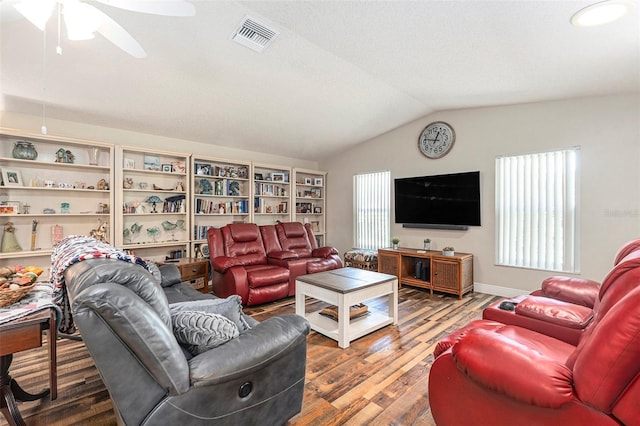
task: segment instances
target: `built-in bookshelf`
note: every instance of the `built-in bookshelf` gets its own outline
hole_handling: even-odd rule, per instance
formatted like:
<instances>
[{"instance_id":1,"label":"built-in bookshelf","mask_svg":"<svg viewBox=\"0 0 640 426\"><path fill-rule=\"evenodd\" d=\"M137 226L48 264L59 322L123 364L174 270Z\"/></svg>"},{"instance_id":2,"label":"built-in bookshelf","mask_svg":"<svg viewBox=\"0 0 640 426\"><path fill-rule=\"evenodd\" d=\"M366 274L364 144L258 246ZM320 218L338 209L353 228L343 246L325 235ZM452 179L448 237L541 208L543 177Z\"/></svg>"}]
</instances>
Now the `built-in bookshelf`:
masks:
<instances>
[{"instance_id":1,"label":"built-in bookshelf","mask_svg":"<svg viewBox=\"0 0 640 426\"><path fill-rule=\"evenodd\" d=\"M253 181L253 191L252 195L253 203L253 221L259 225L274 224L278 221L286 222L291 220L291 168L273 165L257 163L253 163L252 171Z\"/></svg>"},{"instance_id":2,"label":"built-in bookshelf","mask_svg":"<svg viewBox=\"0 0 640 426\"><path fill-rule=\"evenodd\" d=\"M220 227L232 222L251 222L253 204L251 200L251 163L247 162L194 155L191 159L192 219L191 247L193 258L206 257L203 253L203 245L206 245L206 231L211 227Z\"/></svg>"},{"instance_id":3,"label":"built-in bookshelf","mask_svg":"<svg viewBox=\"0 0 640 426\"><path fill-rule=\"evenodd\" d=\"M114 146L98 142L59 137L32 134L10 129L0 129L0 170L1 174L0 199L0 223L2 227L2 243L0 253L0 266L17 264L38 266L46 272L39 279L47 279L50 272L52 247L61 239L70 235L88 235L93 231L110 243L114 241L113 208L114 204L113 171Z\"/></svg>"},{"instance_id":4,"label":"built-in bookshelf","mask_svg":"<svg viewBox=\"0 0 640 426\"><path fill-rule=\"evenodd\" d=\"M118 147L116 154L116 181L120 188L116 192L116 203L118 207L116 214L116 220L119 229L115 236L117 246L150 260L162 261L168 258L188 257L190 248L190 194L189 190L190 162L190 154L133 147Z\"/></svg>"},{"instance_id":5,"label":"built-in bookshelf","mask_svg":"<svg viewBox=\"0 0 640 426\"><path fill-rule=\"evenodd\" d=\"M295 208L293 212L293 220L305 223L310 223L317 242L318 246L323 246L326 241L326 223L325 218L326 212L325 193L327 173L322 171L294 168L293 173L294 190L293 199L295 204Z\"/></svg>"}]
</instances>

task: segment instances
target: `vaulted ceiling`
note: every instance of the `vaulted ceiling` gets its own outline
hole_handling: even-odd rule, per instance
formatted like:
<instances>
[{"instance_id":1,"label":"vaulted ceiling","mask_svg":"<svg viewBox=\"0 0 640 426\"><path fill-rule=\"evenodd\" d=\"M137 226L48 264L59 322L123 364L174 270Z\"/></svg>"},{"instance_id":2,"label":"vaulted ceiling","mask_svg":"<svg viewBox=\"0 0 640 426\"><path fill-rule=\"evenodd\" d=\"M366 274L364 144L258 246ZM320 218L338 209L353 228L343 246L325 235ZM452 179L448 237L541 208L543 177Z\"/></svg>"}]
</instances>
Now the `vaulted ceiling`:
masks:
<instances>
[{"instance_id":1,"label":"vaulted ceiling","mask_svg":"<svg viewBox=\"0 0 640 426\"><path fill-rule=\"evenodd\" d=\"M523 1L195 1L195 17L167 17L131 12L91 2L122 25L147 51L146 59L134 59L100 36L90 41L69 42L62 28L62 55L56 55L58 30L55 18L49 21L45 43L42 32L14 12L11 0L5 0L1 7L1 109L40 116L44 101L49 117L262 152L276 152L290 157L318 160L438 110L523 103L640 91L640 6L632 15L612 24L590 28L577 28L568 23L572 14L594 1ZM231 40L244 16L250 16L280 33L264 51L259 54Z\"/></svg>"}]
</instances>

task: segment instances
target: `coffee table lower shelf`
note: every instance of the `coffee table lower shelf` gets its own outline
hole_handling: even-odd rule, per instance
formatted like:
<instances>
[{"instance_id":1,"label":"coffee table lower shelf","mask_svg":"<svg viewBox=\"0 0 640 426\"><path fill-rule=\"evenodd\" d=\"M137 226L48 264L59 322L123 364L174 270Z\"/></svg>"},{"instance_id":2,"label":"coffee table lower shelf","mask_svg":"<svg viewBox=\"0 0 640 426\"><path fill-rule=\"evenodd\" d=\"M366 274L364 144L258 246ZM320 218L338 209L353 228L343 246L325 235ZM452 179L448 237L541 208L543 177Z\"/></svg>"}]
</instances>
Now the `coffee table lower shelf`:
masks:
<instances>
[{"instance_id":1,"label":"coffee table lower shelf","mask_svg":"<svg viewBox=\"0 0 640 426\"><path fill-rule=\"evenodd\" d=\"M367 314L351 319L349 323L348 332L350 341L354 340L393 323L393 319L386 313L378 311L370 308ZM306 318L309 322L313 330L321 334L334 340L339 341L340 336L339 329L339 322L321 314L320 311L306 313Z\"/></svg>"}]
</instances>

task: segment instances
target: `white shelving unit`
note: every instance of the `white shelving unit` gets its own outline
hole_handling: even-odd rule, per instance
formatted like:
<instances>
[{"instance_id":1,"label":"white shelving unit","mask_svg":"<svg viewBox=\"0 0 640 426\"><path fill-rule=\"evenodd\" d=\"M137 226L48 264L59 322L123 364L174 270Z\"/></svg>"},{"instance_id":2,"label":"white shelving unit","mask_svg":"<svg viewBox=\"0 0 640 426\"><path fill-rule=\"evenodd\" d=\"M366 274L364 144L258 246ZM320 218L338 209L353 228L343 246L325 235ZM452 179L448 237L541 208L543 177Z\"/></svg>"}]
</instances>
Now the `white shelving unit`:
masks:
<instances>
[{"instance_id":1,"label":"white shelving unit","mask_svg":"<svg viewBox=\"0 0 640 426\"><path fill-rule=\"evenodd\" d=\"M193 257L202 257L202 244L206 245L206 232L209 227L220 227L233 222L251 222L253 203L251 197L251 163L247 162L194 155L191 159L191 176L192 200L191 209L192 215L191 248Z\"/></svg>"},{"instance_id":2,"label":"white shelving unit","mask_svg":"<svg viewBox=\"0 0 640 426\"><path fill-rule=\"evenodd\" d=\"M116 246L133 252L139 256L156 261L162 261L167 258L190 257L190 195L189 191L190 159L189 154L183 153L148 149L137 147L118 147L116 154L116 181L119 188L116 192L116 196L118 233L116 232Z\"/></svg>"},{"instance_id":3,"label":"white shelving unit","mask_svg":"<svg viewBox=\"0 0 640 426\"><path fill-rule=\"evenodd\" d=\"M323 246L326 242L326 223L325 218L326 212L325 193L327 173L322 171L294 168L293 171L294 193L292 198L294 201L293 220L311 224L318 246Z\"/></svg>"},{"instance_id":4,"label":"white shelving unit","mask_svg":"<svg viewBox=\"0 0 640 426\"><path fill-rule=\"evenodd\" d=\"M252 167L253 187L252 185L253 213L253 222L259 225L275 224L278 220L284 222L291 221L291 177L292 169L288 167L257 163L253 163Z\"/></svg>"},{"instance_id":5,"label":"white shelving unit","mask_svg":"<svg viewBox=\"0 0 640 426\"><path fill-rule=\"evenodd\" d=\"M46 272L40 279L48 279L51 265L51 251L56 239L70 235L89 235L92 230L104 225L108 242L114 242L114 193L113 189L114 175L113 168L114 146L98 142L32 134L9 129L0 129L0 169L4 178L0 191L0 219L3 231L2 241L11 241L9 221L13 224L15 240L21 250L8 252L3 249L0 253L0 266L14 264L33 265L41 268ZM17 142L30 144L37 153L36 159L14 158L14 148Z\"/></svg>"}]
</instances>

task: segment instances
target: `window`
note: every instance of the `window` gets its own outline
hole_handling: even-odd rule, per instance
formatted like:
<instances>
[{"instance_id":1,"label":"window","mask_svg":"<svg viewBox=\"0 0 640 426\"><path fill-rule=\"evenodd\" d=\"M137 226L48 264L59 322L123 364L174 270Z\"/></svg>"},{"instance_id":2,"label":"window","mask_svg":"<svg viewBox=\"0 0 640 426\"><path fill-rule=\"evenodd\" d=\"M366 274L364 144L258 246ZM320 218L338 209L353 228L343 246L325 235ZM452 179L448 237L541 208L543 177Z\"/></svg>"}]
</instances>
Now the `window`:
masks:
<instances>
[{"instance_id":1,"label":"window","mask_svg":"<svg viewBox=\"0 0 640 426\"><path fill-rule=\"evenodd\" d=\"M390 237L390 171L378 172L354 175L354 211L355 247L365 249L375 249L388 246Z\"/></svg>"},{"instance_id":2,"label":"window","mask_svg":"<svg viewBox=\"0 0 640 426\"><path fill-rule=\"evenodd\" d=\"M578 231L578 161L579 147L557 151L496 158L496 261L498 265L566 272L578 272L579 268L577 251Z\"/></svg>"}]
</instances>

